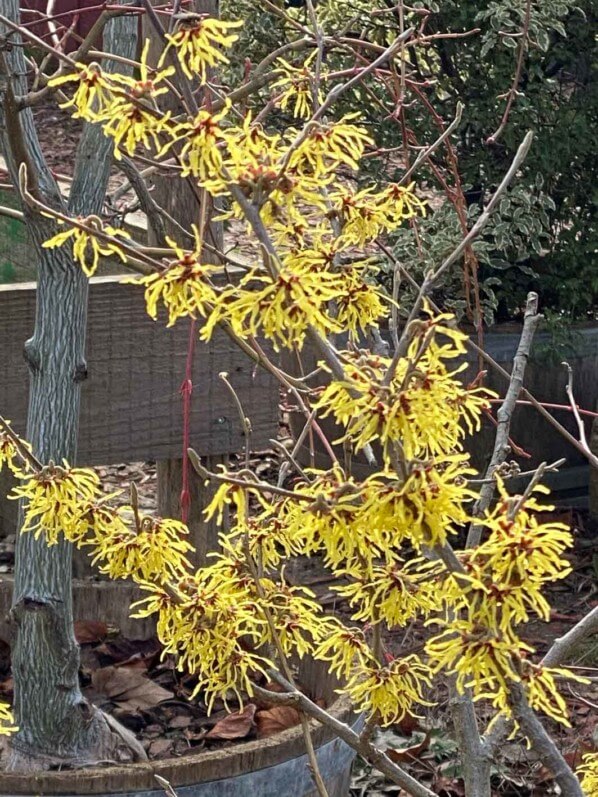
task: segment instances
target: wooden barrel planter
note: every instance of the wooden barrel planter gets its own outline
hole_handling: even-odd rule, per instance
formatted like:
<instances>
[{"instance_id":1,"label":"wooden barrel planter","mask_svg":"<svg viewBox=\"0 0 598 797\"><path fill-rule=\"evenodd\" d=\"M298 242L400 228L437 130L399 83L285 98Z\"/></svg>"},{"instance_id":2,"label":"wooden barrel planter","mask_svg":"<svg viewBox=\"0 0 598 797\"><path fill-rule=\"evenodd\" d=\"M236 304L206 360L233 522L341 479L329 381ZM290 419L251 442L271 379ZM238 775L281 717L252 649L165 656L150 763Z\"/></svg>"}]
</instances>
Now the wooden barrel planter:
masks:
<instances>
[{"instance_id":1,"label":"wooden barrel planter","mask_svg":"<svg viewBox=\"0 0 598 797\"><path fill-rule=\"evenodd\" d=\"M567 360L574 372L573 384L576 402L582 408L594 411L598 403L598 327L575 328L571 346L559 351L558 358L551 354L552 337L546 332L537 333L525 377L525 386L539 401L568 405L565 389L567 374L560 361ZM511 429L511 439L532 456L518 459L523 469L528 470L543 461L552 462L564 457L567 461L559 473L547 474L545 481L561 498L584 506L590 471L585 458L564 439L533 407L520 405L515 411ZM510 372L522 329L516 323L493 328L484 335L485 350L504 368ZM484 421L482 431L467 442L474 466L480 470L484 469L489 459L494 442L494 426ZM319 358L307 345L301 355L302 370L294 355L285 355L284 365L291 374L309 373L315 369ZM506 380L489 366L482 364L487 373L485 385L503 396L507 386ZM466 359L468 367L461 377L465 383L472 381L479 371L479 363L475 354L469 350ZM352 470L358 478L366 477L372 470L361 453L353 457ZM577 438L578 432L572 412L551 410L562 424ZM343 431L328 417L319 423L330 441L338 439ZM315 463L317 467L329 467L330 459L314 435ZM305 419L301 413L292 413L290 421L294 436L299 436ZM310 464L310 450L306 443L300 453L300 462L305 465ZM337 445L335 451L342 462L343 448ZM591 423L587 421L588 438Z\"/></svg>"},{"instance_id":2,"label":"wooden barrel planter","mask_svg":"<svg viewBox=\"0 0 598 797\"><path fill-rule=\"evenodd\" d=\"M169 782L179 797L318 797L310 772L301 729L299 725L267 738L232 745L228 747L153 762L27 775L0 773L0 794L54 797L70 795L86 797L165 797L154 775L160 776ZM312 736L321 773L331 797L346 797L349 790L351 768L355 753L323 726L312 723ZM313 669L309 684L305 667L300 674L302 681L311 691L312 696L333 699L328 709L337 720L350 723L357 731L361 725L345 698L333 698L334 692L330 677L319 667Z\"/></svg>"}]
</instances>

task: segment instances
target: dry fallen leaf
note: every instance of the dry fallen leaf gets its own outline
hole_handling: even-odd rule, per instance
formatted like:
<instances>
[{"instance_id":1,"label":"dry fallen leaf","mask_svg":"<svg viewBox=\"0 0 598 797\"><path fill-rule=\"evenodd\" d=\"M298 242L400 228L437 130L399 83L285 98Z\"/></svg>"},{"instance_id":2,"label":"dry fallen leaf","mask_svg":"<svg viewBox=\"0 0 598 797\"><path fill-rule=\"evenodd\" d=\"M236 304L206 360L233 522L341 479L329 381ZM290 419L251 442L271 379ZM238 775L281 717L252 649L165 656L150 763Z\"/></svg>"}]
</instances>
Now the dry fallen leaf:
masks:
<instances>
[{"instance_id":1,"label":"dry fallen leaf","mask_svg":"<svg viewBox=\"0 0 598 797\"><path fill-rule=\"evenodd\" d=\"M169 754L172 746L172 740L161 738L162 739L157 739L151 742L147 751L150 758L162 758Z\"/></svg>"},{"instance_id":2,"label":"dry fallen leaf","mask_svg":"<svg viewBox=\"0 0 598 797\"><path fill-rule=\"evenodd\" d=\"M90 620L79 620L74 623L76 641L80 644L88 644L101 641L108 635L108 628L106 624L100 621Z\"/></svg>"},{"instance_id":3,"label":"dry fallen leaf","mask_svg":"<svg viewBox=\"0 0 598 797\"><path fill-rule=\"evenodd\" d=\"M270 708L261 710L256 714L256 722L258 730L258 737L262 738L271 736L282 731L299 724L301 720L299 712L291 706L274 706Z\"/></svg>"},{"instance_id":4,"label":"dry fallen leaf","mask_svg":"<svg viewBox=\"0 0 598 797\"><path fill-rule=\"evenodd\" d=\"M244 708L242 712L237 712L227 715L217 722L211 730L206 734L205 738L210 739L232 740L245 738L254 728L254 719L256 712L256 705L252 703L248 703Z\"/></svg>"},{"instance_id":5,"label":"dry fallen leaf","mask_svg":"<svg viewBox=\"0 0 598 797\"><path fill-rule=\"evenodd\" d=\"M437 777L434 781L433 787L435 791L442 794L446 797L464 797L465 793L463 785L461 780L455 778Z\"/></svg>"},{"instance_id":6,"label":"dry fallen leaf","mask_svg":"<svg viewBox=\"0 0 598 797\"><path fill-rule=\"evenodd\" d=\"M169 720L169 728L187 728L193 722L193 717L186 715L178 715Z\"/></svg>"},{"instance_id":7,"label":"dry fallen leaf","mask_svg":"<svg viewBox=\"0 0 598 797\"><path fill-rule=\"evenodd\" d=\"M149 709L154 707L165 700L173 698L173 693L153 682L142 674L139 670L130 668L109 666L92 672L91 682L95 691L121 707L132 711Z\"/></svg>"},{"instance_id":8,"label":"dry fallen leaf","mask_svg":"<svg viewBox=\"0 0 598 797\"><path fill-rule=\"evenodd\" d=\"M129 640L122 637L118 637L104 642L95 649L97 654L101 657L101 662L106 666L113 664L120 666L127 666L136 662L140 662L148 667L152 660L159 656L160 652L160 646L156 639L142 640Z\"/></svg>"},{"instance_id":9,"label":"dry fallen leaf","mask_svg":"<svg viewBox=\"0 0 598 797\"><path fill-rule=\"evenodd\" d=\"M395 763L411 762L427 749L430 743L430 734L427 732L423 739L419 742L411 746L399 749L392 748L388 748L384 751L388 757Z\"/></svg>"}]
</instances>

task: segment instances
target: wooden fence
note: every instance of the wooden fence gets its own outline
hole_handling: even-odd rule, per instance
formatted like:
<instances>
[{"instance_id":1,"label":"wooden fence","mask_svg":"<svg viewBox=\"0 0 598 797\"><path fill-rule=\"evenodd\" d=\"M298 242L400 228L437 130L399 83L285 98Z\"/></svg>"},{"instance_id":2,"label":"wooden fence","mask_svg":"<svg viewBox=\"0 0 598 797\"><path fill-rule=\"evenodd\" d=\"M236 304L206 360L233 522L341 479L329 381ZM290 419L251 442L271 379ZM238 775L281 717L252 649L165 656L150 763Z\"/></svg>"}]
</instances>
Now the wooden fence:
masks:
<instances>
[{"instance_id":1,"label":"wooden fence","mask_svg":"<svg viewBox=\"0 0 598 797\"><path fill-rule=\"evenodd\" d=\"M181 456L183 422L180 389L185 373L189 327L184 321L168 329L164 317L155 322L146 315L141 287L120 284L116 276L91 279L87 347L88 379L83 383L78 464L89 465L175 458ZM217 332L210 343L198 342L194 356L191 425L191 445L203 456L226 455L243 449L245 440L237 409L218 374L225 371L242 400L244 409L252 422L252 448L257 449L267 447L269 439L276 436L278 417L278 388L273 377L250 361L223 332ZM16 430L24 435L28 398L29 375L22 353L24 343L33 330L35 306L35 283L0 285L0 413L12 420ZM0 501L0 527L14 524L14 502Z\"/></svg>"}]
</instances>

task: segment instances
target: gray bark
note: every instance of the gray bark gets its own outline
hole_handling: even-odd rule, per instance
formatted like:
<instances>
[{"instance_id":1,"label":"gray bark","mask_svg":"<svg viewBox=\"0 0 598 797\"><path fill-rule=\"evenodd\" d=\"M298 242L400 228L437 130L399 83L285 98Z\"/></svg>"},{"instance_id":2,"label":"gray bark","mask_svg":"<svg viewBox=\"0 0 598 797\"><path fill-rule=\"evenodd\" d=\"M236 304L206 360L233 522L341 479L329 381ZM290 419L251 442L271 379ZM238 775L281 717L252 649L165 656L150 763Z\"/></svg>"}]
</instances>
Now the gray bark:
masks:
<instances>
[{"instance_id":1,"label":"gray bark","mask_svg":"<svg viewBox=\"0 0 598 797\"><path fill-rule=\"evenodd\" d=\"M131 747L140 748L125 730L117 729L81 695L78 678L79 650L74 636L71 591L72 547L64 541L52 547L28 534L18 536L16 549L15 584L11 617L14 626L13 669L15 688L15 712L20 731L13 737L10 767L14 770L38 769L62 763L83 764L101 760L130 760L136 756ZM38 280L36 318L33 337L25 345L25 356L31 370L27 436L37 457L44 462L76 459L81 384L86 375L85 346L88 282L79 266L73 262L67 250L43 250L41 244L55 232L54 222L43 218L24 205L26 220L38 261ZM43 201L58 208L64 206L57 187L43 157L30 109L16 112L10 96L25 93L25 64L21 47L15 46L6 56L1 94L0 121L3 147L14 184L21 161L26 160L31 180ZM86 125L79 147L68 210L74 214L100 213L111 163L111 144L98 126ZM136 18L119 17L107 23L105 44L123 55L134 56L136 40ZM18 0L4 0L3 12L16 22L19 17Z\"/></svg>"}]
</instances>

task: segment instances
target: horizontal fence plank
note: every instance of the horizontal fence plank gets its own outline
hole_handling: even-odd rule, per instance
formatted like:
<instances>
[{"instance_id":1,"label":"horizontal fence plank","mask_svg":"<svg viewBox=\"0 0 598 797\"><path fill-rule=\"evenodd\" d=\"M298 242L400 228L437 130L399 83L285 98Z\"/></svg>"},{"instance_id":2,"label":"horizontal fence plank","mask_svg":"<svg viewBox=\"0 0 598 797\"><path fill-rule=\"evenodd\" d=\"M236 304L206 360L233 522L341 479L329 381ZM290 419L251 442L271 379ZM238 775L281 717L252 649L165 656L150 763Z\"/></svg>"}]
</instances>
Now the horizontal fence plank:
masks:
<instances>
[{"instance_id":1,"label":"horizontal fence plank","mask_svg":"<svg viewBox=\"0 0 598 797\"><path fill-rule=\"evenodd\" d=\"M88 465L181 457L183 421L180 390L185 374L190 322L184 319L167 329L164 315L155 322L146 315L142 289L137 286L123 284L112 276L91 280L90 291L87 348L88 377L83 383L78 463ZM191 444L202 456L229 454L243 449L245 442L241 422L233 401L217 374L226 371L252 423L252 448L264 448L277 433L279 393L274 377L257 367L219 330L208 344L197 340L193 365L193 391L191 421ZM25 433L29 379L27 367L22 355L24 342L33 332L35 307L35 284L23 283L0 287L0 413L12 420L17 431Z\"/></svg>"}]
</instances>

